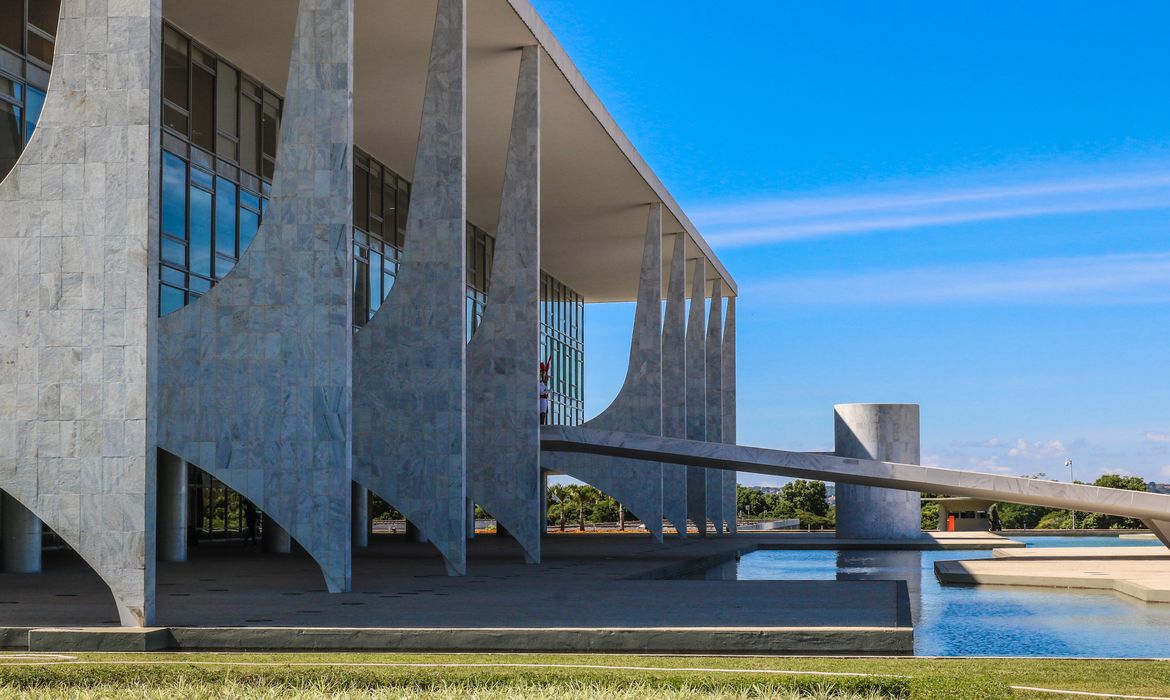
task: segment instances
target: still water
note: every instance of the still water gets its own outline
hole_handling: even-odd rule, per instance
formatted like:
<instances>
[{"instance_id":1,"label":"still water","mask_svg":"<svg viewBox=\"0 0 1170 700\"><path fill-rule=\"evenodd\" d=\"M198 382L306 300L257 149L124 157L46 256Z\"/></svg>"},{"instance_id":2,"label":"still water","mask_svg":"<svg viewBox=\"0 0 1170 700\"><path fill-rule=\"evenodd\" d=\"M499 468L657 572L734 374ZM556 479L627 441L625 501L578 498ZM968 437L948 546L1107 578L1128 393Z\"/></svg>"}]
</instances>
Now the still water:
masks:
<instances>
[{"instance_id":1,"label":"still water","mask_svg":"<svg viewBox=\"0 0 1170 700\"><path fill-rule=\"evenodd\" d=\"M915 626L915 651L917 655L942 656L970 655L1104 657L1170 657L1170 604L1146 603L1119 593L1018 587L940 584L934 576L935 561L990 558L991 551L794 551L770 550L754 552L705 573L704 578L754 580L834 580L900 579L907 580ZM1061 547L1158 546L1156 542L1105 537L1017 537L1031 548Z\"/></svg>"}]
</instances>

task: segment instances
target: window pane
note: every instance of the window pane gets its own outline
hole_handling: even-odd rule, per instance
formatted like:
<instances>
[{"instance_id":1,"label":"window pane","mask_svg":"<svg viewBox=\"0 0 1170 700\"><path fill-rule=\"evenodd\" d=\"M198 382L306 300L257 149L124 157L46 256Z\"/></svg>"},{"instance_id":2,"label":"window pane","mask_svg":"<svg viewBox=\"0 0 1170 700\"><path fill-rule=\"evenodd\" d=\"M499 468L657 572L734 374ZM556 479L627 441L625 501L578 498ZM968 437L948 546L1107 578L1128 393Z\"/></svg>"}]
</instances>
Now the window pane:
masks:
<instances>
[{"instance_id":1,"label":"window pane","mask_svg":"<svg viewBox=\"0 0 1170 700\"><path fill-rule=\"evenodd\" d=\"M0 44L19 54L23 54L23 29L24 25L23 10L24 0L0 0Z\"/></svg>"},{"instance_id":2,"label":"window pane","mask_svg":"<svg viewBox=\"0 0 1170 700\"><path fill-rule=\"evenodd\" d=\"M250 246L259 228L259 217L256 213L241 209L239 213L239 253L241 257Z\"/></svg>"},{"instance_id":3,"label":"window pane","mask_svg":"<svg viewBox=\"0 0 1170 700\"><path fill-rule=\"evenodd\" d=\"M221 279L229 273L234 267L237 262L233 259L221 257L217 257L215 271L217 279Z\"/></svg>"},{"instance_id":4,"label":"window pane","mask_svg":"<svg viewBox=\"0 0 1170 700\"><path fill-rule=\"evenodd\" d=\"M212 244L211 238L212 226L212 197L211 193L193 186L190 190L189 239L190 243L190 271L207 276L211 276L211 266Z\"/></svg>"},{"instance_id":5,"label":"window pane","mask_svg":"<svg viewBox=\"0 0 1170 700\"><path fill-rule=\"evenodd\" d=\"M185 293L181 290L164 285L162 285L160 295L160 315L166 315L181 308L185 305Z\"/></svg>"},{"instance_id":6,"label":"window pane","mask_svg":"<svg viewBox=\"0 0 1170 700\"><path fill-rule=\"evenodd\" d=\"M60 0L33 0L27 4L29 13L28 20L30 24L52 36L56 36L60 6ZM8 0L9 5L13 0Z\"/></svg>"},{"instance_id":7,"label":"window pane","mask_svg":"<svg viewBox=\"0 0 1170 700\"><path fill-rule=\"evenodd\" d=\"M247 209L254 211L259 212L260 208L260 200L259 196L246 190L241 190L240 195L240 201L242 206Z\"/></svg>"},{"instance_id":8,"label":"window pane","mask_svg":"<svg viewBox=\"0 0 1170 700\"><path fill-rule=\"evenodd\" d=\"M236 217L238 208L237 201L237 189L235 184L223 178L217 178L216 199L216 221L215 244L216 252L234 258L236 254Z\"/></svg>"},{"instance_id":9,"label":"window pane","mask_svg":"<svg viewBox=\"0 0 1170 700\"><path fill-rule=\"evenodd\" d=\"M250 99L242 98L240 102L240 164L246 170L255 174L259 174L259 105Z\"/></svg>"},{"instance_id":10,"label":"window pane","mask_svg":"<svg viewBox=\"0 0 1170 700\"><path fill-rule=\"evenodd\" d=\"M29 86L26 92L25 129L25 143L27 144L31 138L42 111L45 98L45 93L39 89Z\"/></svg>"},{"instance_id":11,"label":"window pane","mask_svg":"<svg viewBox=\"0 0 1170 700\"><path fill-rule=\"evenodd\" d=\"M233 136L238 136L238 105L239 79L237 71L224 62L219 62L217 72L217 127L220 132Z\"/></svg>"},{"instance_id":12,"label":"window pane","mask_svg":"<svg viewBox=\"0 0 1170 700\"><path fill-rule=\"evenodd\" d=\"M191 141L196 145L208 151L213 151L215 142L214 121L215 77L201 68L194 68L192 74L191 135Z\"/></svg>"},{"instance_id":13,"label":"window pane","mask_svg":"<svg viewBox=\"0 0 1170 700\"><path fill-rule=\"evenodd\" d=\"M279 108L274 97L266 93L263 111L263 154L274 159L277 154L277 146L279 127Z\"/></svg>"},{"instance_id":14,"label":"window pane","mask_svg":"<svg viewBox=\"0 0 1170 700\"><path fill-rule=\"evenodd\" d=\"M21 129L21 109L9 103L0 101L0 179L12 169L22 150Z\"/></svg>"},{"instance_id":15,"label":"window pane","mask_svg":"<svg viewBox=\"0 0 1170 700\"><path fill-rule=\"evenodd\" d=\"M164 98L185 110L188 106L188 43L186 39L176 32L168 28L164 32L164 66L163 70L164 92Z\"/></svg>"},{"instance_id":16,"label":"window pane","mask_svg":"<svg viewBox=\"0 0 1170 700\"><path fill-rule=\"evenodd\" d=\"M163 260L174 263L181 266L186 266L186 245L182 243L163 236L161 247L161 256Z\"/></svg>"},{"instance_id":17,"label":"window pane","mask_svg":"<svg viewBox=\"0 0 1170 700\"><path fill-rule=\"evenodd\" d=\"M213 189L214 185L214 176L210 173L198 167L190 167L190 179L192 184L197 185L209 191Z\"/></svg>"},{"instance_id":18,"label":"window pane","mask_svg":"<svg viewBox=\"0 0 1170 700\"><path fill-rule=\"evenodd\" d=\"M187 166L183 160L168 152L164 152L163 159L162 207L161 226L162 231L178 238L186 238L186 199L187 185L186 178Z\"/></svg>"},{"instance_id":19,"label":"window pane","mask_svg":"<svg viewBox=\"0 0 1170 700\"><path fill-rule=\"evenodd\" d=\"M375 252L371 252L369 265L370 273L369 305L371 313L377 311L380 307L383 299L382 288L382 275L379 274L382 268L382 254Z\"/></svg>"},{"instance_id":20,"label":"window pane","mask_svg":"<svg viewBox=\"0 0 1170 700\"><path fill-rule=\"evenodd\" d=\"M355 256L354 267L354 291L353 309L354 324L363 325L369 320L368 299L368 292L369 270L368 264Z\"/></svg>"},{"instance_id":21,"label":"window pane","mask_svg":"<svg viewBox=\"0 0 1170 700\"><path fill-rule=\"evenodd\" d=\"M369 212L368 201L368 173L362 168L355 169L353 188L354 188L354 208L353 210L354 226L364 231L368 231L368 216Z\"/></svg>"},{"instance_id":22,"label":"window pane","mask_svg":"<svg viewBox=\"0 0 1170 700\"><path fill-rule=\"evenodd\" d=\"M31 30L27 34L28 47L27 52L29 56L45 63L51 65L53 61L54 49L54 42Z\"/></svg>"}]
</instances>

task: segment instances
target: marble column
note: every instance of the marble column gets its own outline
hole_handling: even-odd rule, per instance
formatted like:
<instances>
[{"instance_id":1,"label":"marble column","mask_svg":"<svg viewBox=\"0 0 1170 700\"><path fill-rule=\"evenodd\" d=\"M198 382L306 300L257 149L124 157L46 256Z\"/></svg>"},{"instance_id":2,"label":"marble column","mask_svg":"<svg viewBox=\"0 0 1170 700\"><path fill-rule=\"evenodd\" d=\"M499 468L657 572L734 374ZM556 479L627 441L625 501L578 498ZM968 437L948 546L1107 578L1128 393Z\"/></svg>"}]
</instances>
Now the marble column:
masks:
<instances>
[{"instance_id":1,"label":"marble column","mask_svg":"<svg viewBox=\"0 0 1170 700\"><path fill-rule=\"evenodd\" d=\"M278 522L319 565L329 592L348 591L351 577L351 398L352 298L353 0L301 0L296 21L271 199L255 240L231 272L199 300L159 320L159 446L204 470L253 502L269 522Z\"/></svg>"},{"instance_id":2,"label":"marble column","mask_svg":"<svg viewBox=\"0 0 1170 700\"><path fill-rule=\"evenodd\" d=\"M722 441L728 444L737 444L737 430L736 421L737 409L736 386L736 296L728 297L724 325L722 348L722 410L723 418ZM737 532L737 471L724 471L722 475L723 493L722 500L723 518L728 532L733 534Z\"/></svg>"},{"instance_id":3,"label":"marble column","mask_svg":"<svg viewBox=\"0 0 1170 700\"><path fill-rule=\"evenodd\" d=\"M1147 528L1151 530L1164 546L1170 547L1170 520L1143 519L1143 522Z\"/></svg>"},{"instance_id":4,"label":"marble column","mask_svg":"<svg viewBox=\"0 0 1170 700\"><path fill-rule=\"evenodd\" d=\"M660 436L662 427L661 366L662 339L662 203L654 202L649 208L628 369L623 385L612 404L582 427ZM543 463L551 469L579 479L596 487L619 502L640 519L657 542L662 540L663 497L661 464L621 458L556 453L543 456Z\"/></svg>"},{"instance_id":5,"label":"marble column","mask_svg":"<svg viewBox=\"0 0 1170 700\"><path fill-rule=\"evenodd\" d=\"M152 625L154 613L155 499L154 401L149 397L154 380L157 312L158 208L162 0L62 1L56 33L54 67L37 127L16 165L0 183L0 488L32 515L8 508L31 538L33 516L43 519L98 575L109 588L123 626Z\"/></svg>"},{"instance_id":6,"label":"marble column","mask_svg":"<svg viewBox=\"0 0 1170 700\"><path fill-rule=\"evenodd\" d=\"M519 544L528 563L539 563L542 527L539 428L537 392L540 334L540 79L541 51L536 45L521 49L518 77L491 275L491 289L481 324L468 346L467 468L471 497L496 519L499 532L507 531Z\"/></svg>"},{"instance_id":7,"label":"marble column","mask_svg":"<svg viewBox=\"0 0 1170 700\"><path fill-rule=\"evenodd\" d=\"M161 450L158 456L157 537L157 557L159 561L178 562L187 561L188 515L188 465L178 457Z\"/></svg>"},{"instance_id":8,"label":"marble column","mask_svg":"<svg viewBox=\"0 0 1170 700\"><path fill-rule=\"evenodd\" d=\"M394 287L382 307L354 338L354 479L400 510L439 551L450 575L466 574L466 340L465 336L466 252L466 0L438 0L430 52L404 249Z\"/></svg>"},{"instance_id":9,"label":"marble column","mask_svg":"<svg viewBox=\"0 0 1170 700\"><path fill-rule=\"evenodd\" d=\"M269 553L286 554L291 553L291 539L289 531L280 525L265 513L263 524L262 541L262 550Z\"/></svg>"},{"instance_id":10,"label":"marble column","mask_svg":"<svg viewBox=\"0 0 1170 700\"><path fill-rule=\"evenodd\" d=\"M0 498L0 536L3 540L0 544L0 569L5 573L39 573L41 569L42 539L43 528L40 519L16 499L4 492Z\"/></svg>"},{"instance_id":11,"label":"marble column","mask_svg":"<svg viewBox=\"0 0 1170 700\"><path fill-rule=\"evenodd\" d=\"M354 481L351 487L351 508L352 526L351 541L354 549L368 548L370 531L369 490Z\"/></svg>"},{"instance_id":12,"label":"marble column","mask_svg":"<svg viewBox=\"0 0 1170 700\"><path fill-rule=\"evenodd\" d=\"M662 334L662 430L665 437L687 438L686 371L686 306L685 259L687 234L675 233ZM687 468L681 465L663 464L663 515L675 526L679 536L685 538L687 534Z\"/></svg>"},{"instance_id":13,"label":"marble column","mask_svg":"<svg viewBox=\"0 0 1170 700\"><path fill-rule=\"evenodd\" d=\"M704 311L705 307L707 262L704 258L698 258L694 263L686 339L686 390L687 440L706 441L706 331ZM700 537L706 536L707 530L706 481L706 468L687 466L687 517L696 527Z\"/></svg>"},{"instance_id":14,"label":"marble column","mask_svg":"<svg viewBox=\"0 0 1170 700\"><path fill-rule=\"evenodd\" d=\"M835 406L835 454L840 457L882 461L903 464L920 464L919 406L915 404L843 404ZM838 538L859 539L917 539L921 537L921 509L919 492L872 487L838 482L836 488L836 534Z\"/></svg>"},{"instance_id":15,"label":"marble column","mask_svg":"<svg viewBox=\"0 0 1170 700\"><path fill-rule=\"evenodd\" d=\"M716 443L723 442L722 431L722 316L723 310L722 281L717 278L712 282L706 340L706 389L706 441ZM715 534L723 535L723 470L707 469L705 475L705 493L707 517L711 520Z\"/></svg>"}]
</instances>

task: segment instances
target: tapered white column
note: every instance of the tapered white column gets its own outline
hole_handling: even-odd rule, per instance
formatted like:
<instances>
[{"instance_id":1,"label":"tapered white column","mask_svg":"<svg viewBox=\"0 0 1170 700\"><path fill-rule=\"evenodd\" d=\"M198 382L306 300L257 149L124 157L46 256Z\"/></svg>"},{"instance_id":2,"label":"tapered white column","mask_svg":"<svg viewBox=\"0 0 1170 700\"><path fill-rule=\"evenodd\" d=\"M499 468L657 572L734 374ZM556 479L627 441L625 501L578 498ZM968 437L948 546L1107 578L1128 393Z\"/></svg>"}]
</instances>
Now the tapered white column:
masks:
<instances>
[{"instance_id":1,"label":"tapered white column","mask_svg":"<svg viewBox=\"0 0 1170 700\"><path fill-rule=\"evenodd\" d=\"M687 440L706 441L706 349L705 301L706 263L705 258L698 258L694 263L686 339L686 394ZM701 467L687 466L687 517L696 527L700 538L707 534L706 470Z\"/></svg>"},{"instance_id":2,"label":"tapered white column","mask_svg":"<svg viewBox=\"0 0 1170 700\"><path fill-rule=\"evenodd\" d=\"M404 246L394 287L379 311L354 337L353 366L354 463L353 478L399 510L442 555L449 575L466 574L466 224L466 88L467 0L437 0Z\"/></svg>"},{"instance_id":3,"label":"tapered white column","mask_svg":"<svg viewBox=\"0 0 1170 700\"><path fill-rule=\"evenodd\" d=\"M736 351L736 297L728 297L722 344L722 442L729 444L737 444ZM722 501L723 517L727 531L734 534L737 530L737 471L724 471L722 477L723 490Z\"/></svg>"},{"instance_id":4,"label":"tapered white column","mask_svg":"<svg viewBox=\"0 0 1170 700\"><path fill-rule=\"evenodd\" d=\"M840 457L883 461L904 464L920 464L919 406L915 404L844 404L835 406L835 454ZM920 492L838 483L836 489L836 534L838 538L861 539L916 539L921 537Z\"/></svg>"},{"instance_id":5,"label":"tapered white column","mask_svg":"<svg viewBox=\"0 0 1170 700\"><path fill-rule=\"evenodd\" d=\"M157 557L159 561L178 562L187 561L188 511L188 464L178 457L165 451L160 451L158 456L157 539Z\"/></svg>"},{"instance_id":6,"label":"tapered white column","mask_svg":"<svg viewBox=\"0 0 1170 700\"><path fill-rule=\"evenodd\" d=\"M520 50L520 61L500 212L491 273L491 287L483 319L468 347L468 478L471 497L497 520L497 534L508 533L519 544L528 563L539 563L544 516L540 510L541 490L537 385L540 345L540 77L541 51L535 45ZM474 532L473 515L469 531Z\"/></svg>"},{"instance_id":7,"label":"tapered white column","mask_svg":"<svg viewBox=\"0 0 1170 700\"><path fill-rule=\"evenodd\" d=\"M722 314L723 310L722 281L717 278L712 283L705 350L706 354L706 441L716 443L722 442ZM707 517L711 520L715 534L723 534L723 471L714 469L707 469L705 476L705 493Z\"/></svg>"},{"instance_id":8,"label":"tapered white column","mask_svg":"<svg viewBox=\"0 0 1170 700\"><path fill-rule=\"evenodd\" d=\"M687 438L686 411L686 295L685 272L686 233L675 233L662 334L662 402L663 436ZM674 525L680 537L687 536L687 471L686 466L663 464L663 516Z\"/></svg>"},{"instance_id":9,"label":"tapered white column","mask_svg":"<svg viewBox=\"0 0 1170 700\"><path fill-rule=\"evenodd\" d=\"M0 548L0 562L4 573L36 573L41 572L42 523L32 512L5 492L0 499L0 534L2 541Z\"/></svg>"}]
</instances>

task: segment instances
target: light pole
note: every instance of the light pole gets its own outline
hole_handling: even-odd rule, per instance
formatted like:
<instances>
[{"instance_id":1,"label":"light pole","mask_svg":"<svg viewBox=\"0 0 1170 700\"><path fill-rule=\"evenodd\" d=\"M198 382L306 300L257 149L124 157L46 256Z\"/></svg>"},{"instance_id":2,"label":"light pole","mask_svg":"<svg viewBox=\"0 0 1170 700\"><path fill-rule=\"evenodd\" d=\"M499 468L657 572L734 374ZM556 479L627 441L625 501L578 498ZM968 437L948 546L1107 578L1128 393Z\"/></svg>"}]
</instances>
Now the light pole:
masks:
<instances>
[{"instance_id":1,"label":"light pole","mask_svg":"<svg viewBox=\"0 0 1170 700\"><path fill-rule=\"evenodd\" d=\"M1070 477L1070 484L1074 483L1073 466L1073 460L1069 457L1064 464L1068 468ZM1075 509L1070 511L1072 519L1072 528L1077 530L1076 513Z\"/></svg>"}]
</instances>

